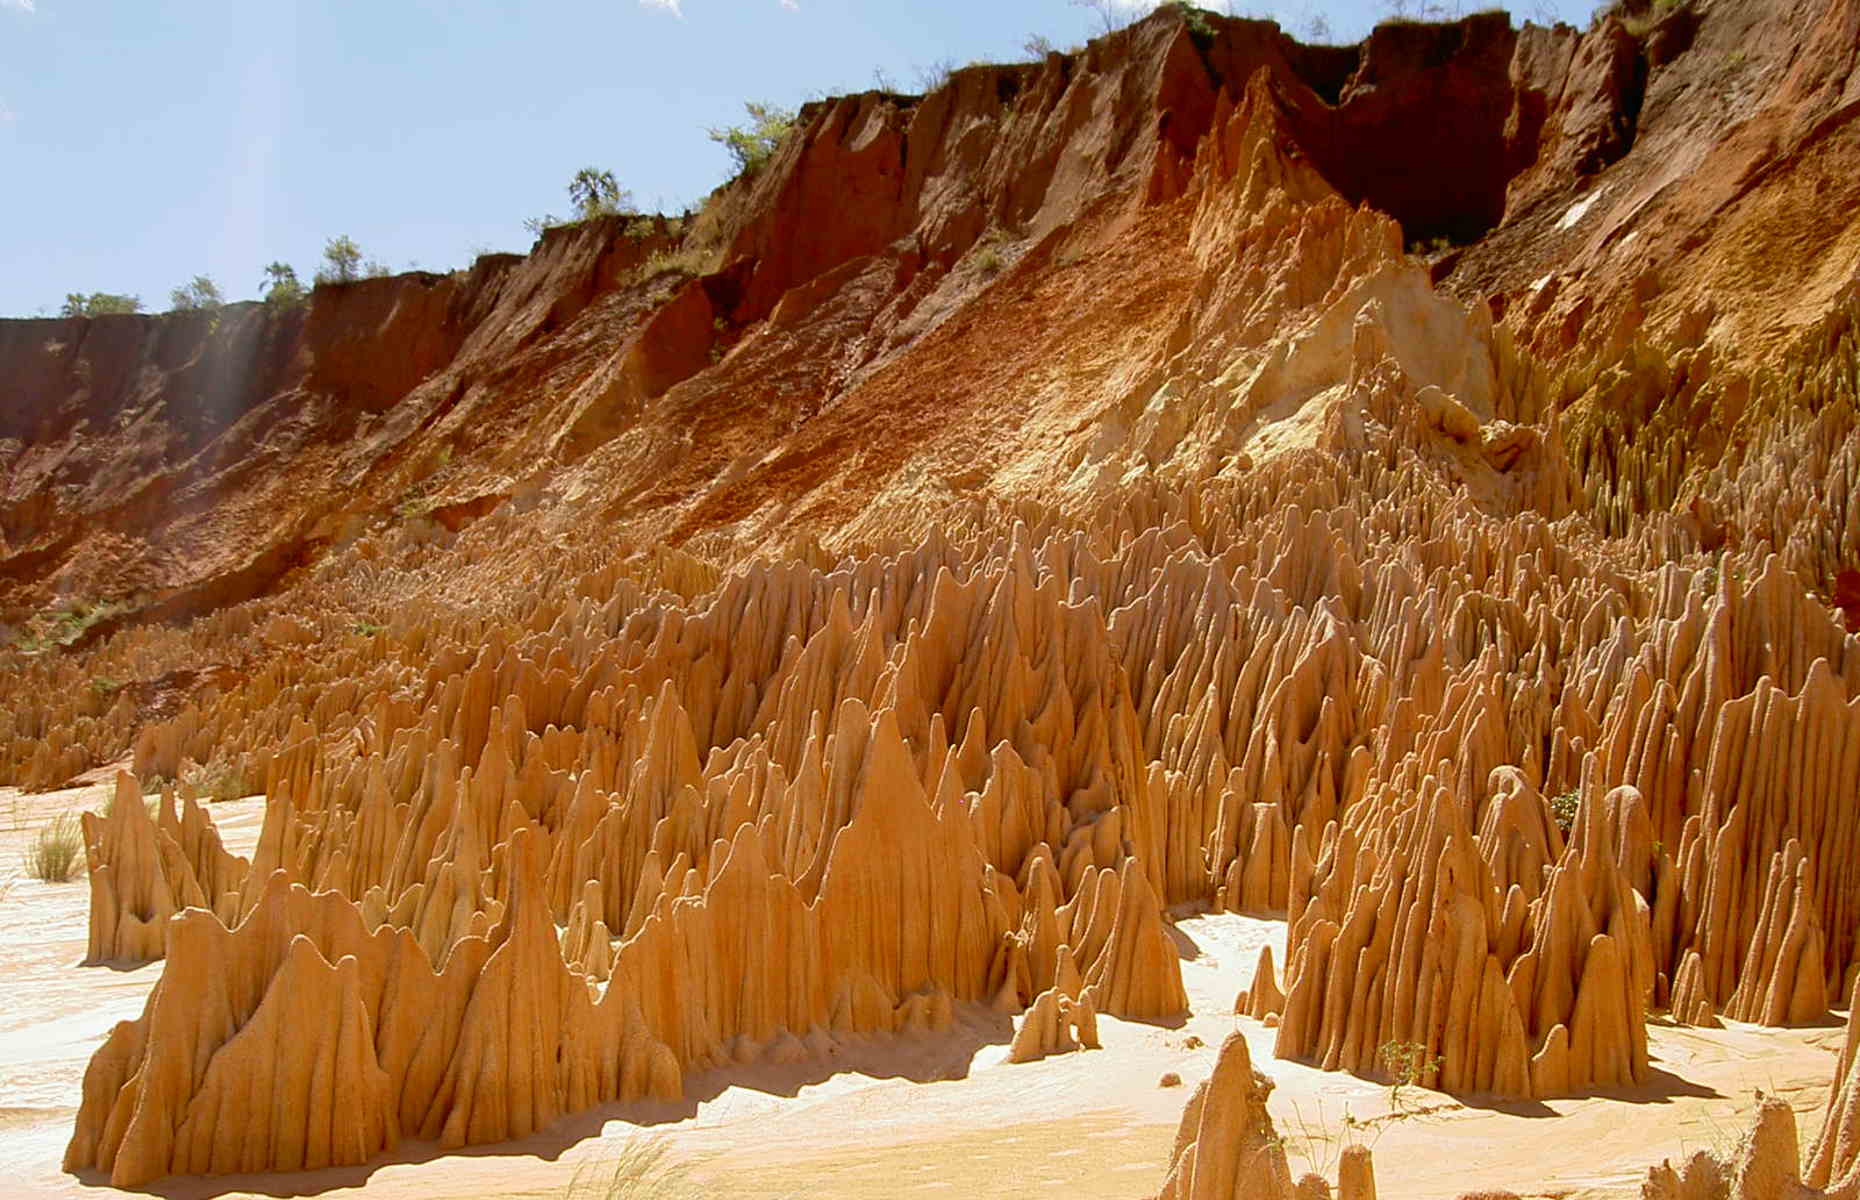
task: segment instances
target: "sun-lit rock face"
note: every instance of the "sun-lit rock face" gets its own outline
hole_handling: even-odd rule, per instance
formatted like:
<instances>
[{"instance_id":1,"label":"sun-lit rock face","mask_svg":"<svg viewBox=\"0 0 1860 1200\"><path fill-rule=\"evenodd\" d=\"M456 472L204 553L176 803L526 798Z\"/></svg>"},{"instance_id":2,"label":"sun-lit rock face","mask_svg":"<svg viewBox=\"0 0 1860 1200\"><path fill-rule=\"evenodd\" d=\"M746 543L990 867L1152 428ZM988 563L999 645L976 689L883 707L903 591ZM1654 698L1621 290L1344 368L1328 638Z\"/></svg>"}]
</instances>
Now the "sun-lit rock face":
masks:
<instances>
[{"instance_id":1,"label":"sun-lit rock face","mask_svg":"<svg viewBox=\"0 0 1860 1200\"><path fill-rule=\"evenodd\" d=\"M49 400L33 420L0 414L0 605L73 644L53 653L0 649L0 776L44 788L107 761L180 783L151 816L127 775L107 816L86 816L93 962L168 961L141 1018L118 1025L91 1063L66 1164L135 1187L166 1176L355 1165L408 1139L481 1146L613 1100L677 1100L693 1072L829 1052L839 1037L930 1037L978 1010L1015 1015L1014 1063L1093 1046L1101 1019L1171 1022L1188 1008L1171 912L1187 905L1287 918L1284 962L1266 954L1238 1010L1275 1025L1279 1057L1389 1080L1393 1045L1427 1086L1462 1095L1551 1099L1646 1081L1646 1020L1824 1022L1860 975L1860 643L1829 599L1860 558L1857 293L1765 323L1761 357L1712 336L1717 316L1661 292L1660 269L1692 288L1727 251L1710 213L1692 214L1688 258L1601 190L1659 176L1680 121L1715 155L1736 139L1667 102L1685 54L1648 67L1626 26L1514 32L1495 19L1380 34L1355 51L1302 48L1265 23L1215 21L1206 37L1169 10L1069 57L962 71L925 99L870 94L813 105L776 159L688 223L587 224L454 277L403 277L320 294L305 316L236 312L211 334L148 322L0 326L0 359ZM1326 1195L1328 1180L1292 1180L1263 1107L1268 1081L1236 1038L1184 1115L1165 1196ZM1469 158L1464 189L1382 185L1360 167L1449 101ZM1807 1179L1824 1190L1855 1169L1853 1036ZM1745 1166L1696 1160L1671 1179L1780 1178L1794 1126L1766 1107ZM264 792L265 823L249 863L221 848L206 791ZM1618 276L1586 232L1585 203L1666 256ZM1754 177L1748 202L1783 202L1820 157ZM1484 239L1440 255L1410 253L1418 236L1466 227ZM1367 1155L1348 1154L1335 1194L1374 1196ZM180 401L225 374L211 414Z\"/></svg>"},{"instance_id":2,"label":"sun-lit rock face","mask_svg":"<svg viewBox=\"0 0 1860 1200\"><path fill-rule=\"evenodd\" d=\"M1371 1151L1355 1143L1340 1151L1336 1191L1322 1175L1308 1173L1294 1183L1284 1144L1265 1106L1273 1081L1253 1067L1244 1035L1235 1032L1222 1044L1212 1075L1195 1089L1184 1109L1163 1187L1155 1200L1228 1200L1242 1196L1262 1200L1304 1200L1308 1197L1335 1197L1339 1200L1374 1200L1376 1193Z\"/></svg>"}]
</instances>

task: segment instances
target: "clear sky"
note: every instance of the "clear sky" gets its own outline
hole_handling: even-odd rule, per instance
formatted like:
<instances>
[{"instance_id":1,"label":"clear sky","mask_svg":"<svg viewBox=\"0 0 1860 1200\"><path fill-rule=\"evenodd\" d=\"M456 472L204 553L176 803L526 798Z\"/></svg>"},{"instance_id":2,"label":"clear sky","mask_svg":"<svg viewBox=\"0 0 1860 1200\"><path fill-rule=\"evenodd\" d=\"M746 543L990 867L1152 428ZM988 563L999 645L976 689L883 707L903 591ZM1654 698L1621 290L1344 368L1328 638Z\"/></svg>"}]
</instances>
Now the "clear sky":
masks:
<instances>
[{"instance_id":1,"label":"clear sky","mask_svg":"<svg viewBox=\"0 0 1860 1200\"><path fill-rule=\"evenodd\" d=\"M527 250L524 218L569 211L565 182L583 164L610 168L643 208L671 211L698 200L727 175L728 157L703 131L739 119L746 98L792 105L818 95L871 88L879 77L906 91L931 64L1018 59L1030 34L1066 48L1099 31L1099 16L1067 0L68 0L0 0L0 315L54 314L69 291L137 293L148 311L168 308L168 289L206 272L230 299L257 296L264 263L284 259L308 282L328 236L345 233L392 269L451 270L482 250ZM1392 0L1233 0L1235 14L1271 16L1300 34L1321 14L1337 41L1356 40ZM1519 13L1585 22L1595 0L1516 0ZM1146 9L1154 0L1104 0Z\"/></svg>"}]
</instances>

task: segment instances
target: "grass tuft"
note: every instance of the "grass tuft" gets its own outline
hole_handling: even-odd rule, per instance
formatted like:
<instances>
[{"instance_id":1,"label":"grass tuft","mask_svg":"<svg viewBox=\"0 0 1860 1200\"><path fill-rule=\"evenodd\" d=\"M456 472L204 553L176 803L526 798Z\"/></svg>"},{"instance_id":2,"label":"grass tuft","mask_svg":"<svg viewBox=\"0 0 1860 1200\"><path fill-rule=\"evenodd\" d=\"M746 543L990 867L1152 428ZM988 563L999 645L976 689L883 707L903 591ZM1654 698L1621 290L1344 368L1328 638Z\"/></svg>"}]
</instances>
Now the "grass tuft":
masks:
<instances>
[{"instance_id":1,"label":"grass tuft","mask_svg":"<svg viewBox=\"0 0 1860 1200\"><path fill-rule=\"evenodd\" d=\"M23 863L28 875L48 883L64 883L71 879L84 859L81 827L75 815L67 812L59 816L42 828L36 838L25 847Z\"/></svg>"},{"instance_id":2,"label":"grass tuft","mask_svg":"<svg viewBox=\"0 0 1860 1200\"><path fill-rule=\"evenodd\" d=\"M615 1158L604 1162L590 1163L577 1172L564 1195L564 1200L696 1200L704 1194L692 1180L688 1168L670 1159L669 1151L663 1142L637 1138L626 1144Z\"/></svg>"}]
</instances>

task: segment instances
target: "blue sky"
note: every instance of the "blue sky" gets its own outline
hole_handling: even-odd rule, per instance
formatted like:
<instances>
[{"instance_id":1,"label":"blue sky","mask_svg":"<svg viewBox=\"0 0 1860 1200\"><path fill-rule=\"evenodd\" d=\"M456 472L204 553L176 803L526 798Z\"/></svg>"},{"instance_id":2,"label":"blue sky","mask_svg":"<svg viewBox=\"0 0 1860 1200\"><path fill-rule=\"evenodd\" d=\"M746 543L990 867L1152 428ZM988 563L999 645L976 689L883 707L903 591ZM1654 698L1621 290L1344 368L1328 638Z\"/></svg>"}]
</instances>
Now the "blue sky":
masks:
<instances>
[{"instance_id":1,"label":"blue sky","mask_svg":"<svg viewBox=\"0 0 1860 1200\"><path fill-rule=\"evenodd\" d=\"M419 0L0 0L0 316L55 312L68 291L137 293L149 311L168 307L168 289L207 272L230 299L256 296L265 262L285 259L308 281L329 235L347 234L392 269L450 270L483 249L527 250L524 218L569 210L563 187L580 165L610 168L642 207L673 210L698 200L727 175L728 159L703 130L739 119L745 98L793 105L816 95L869 88L881 74L904 91L933 63L1016 59L1033 33L1070 46L1098 31L1097 15L1065 0ZM1233 0L1235 14L1272 15L1296 33L1321 13L1340 41L1359 37L1389 0ZM1595 0L1519 0L1514 9L1584 22ZM1147 9L1146 0L1105 0Z\"/></svg>"}]
</instances>

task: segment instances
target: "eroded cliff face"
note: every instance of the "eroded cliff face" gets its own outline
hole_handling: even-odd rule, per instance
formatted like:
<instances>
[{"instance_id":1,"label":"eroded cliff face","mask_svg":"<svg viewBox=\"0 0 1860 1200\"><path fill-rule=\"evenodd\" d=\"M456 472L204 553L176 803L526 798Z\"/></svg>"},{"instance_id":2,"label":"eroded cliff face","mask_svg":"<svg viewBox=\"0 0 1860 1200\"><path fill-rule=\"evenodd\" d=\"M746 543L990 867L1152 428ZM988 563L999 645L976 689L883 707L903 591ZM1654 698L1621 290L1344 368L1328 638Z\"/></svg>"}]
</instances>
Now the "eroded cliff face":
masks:
<instances>
[{"instance_id":1,"label":"eroded cliff face","mask_svg":"<svg viewBox=\"0 0 1860 1200\"><path fill-rule=\"evenodd\" d=\"M960 1005L1021 1012L1026 1057L1087 1041L1096 1016L1167 1019L1186 1003L1166 911L1183 904L1286 915L1290 955L1246 1005L1279 1021L1279 1055L1373 1075L1386 1042L1418 1045L1430 1087L1540 1099L1644 1080L1648 1012L1790 1024L1823 1019L1860 975L1860 646L1828 599L1860 552L1850 499L1859 375L1851 206L1816 207L1796 225L1753 220L1755 209L1843 195L1852 51L1815 40L1853 18L1850 0L1770 11L1742 121L1697 116L1736 14L1712 1L1656 21L1517 32L1497 18L1381 31L1355 50L1301 48L1269 25L1159 14L1068 58L961 71L929 98L869 94L813 105L773 162L686 223L599 222L548 234L528 257L323 291L301 317L230 309L210 333L172 317L8 326L2 348L47 403L0 429L10 469L1 566L12 618L84 597L122 603L72 650L9 651L0 773L42 788L128 754L143 777L212 774L269 799L253 861L228 857L190 797L88 823L93 960L175 958L175 979L236 978L211 997L165 983L92 1064L67 1164L134 1186L170 1174L359 1161L407 1136L492 1142L603 1101L674 1094L693 1069L808 1052L834 1036L942 1029ZM1208 1113L1257 1108L1252 1067L1240 1056L1184 1122L1171 1195L1284 1171L1206 1159ZM319 1070L367 1100L309 1152ZM284 1014L340 1032L342 1063L276 1045ZM232 1140L205 1133L241 1087L271 1090ZM1749 292L1713 290L1740 255L1760 254L1774 276ZM171 1044L212 1065L187 1077L158 1066ZM541 1016L513 1043L495 1017L519 1004Z\"/></svg>"}]
</instances>

